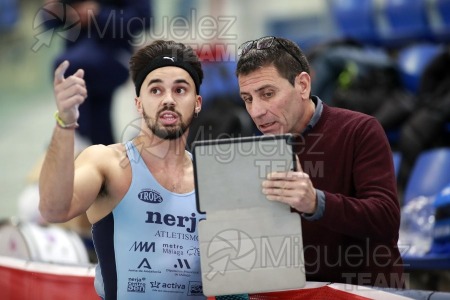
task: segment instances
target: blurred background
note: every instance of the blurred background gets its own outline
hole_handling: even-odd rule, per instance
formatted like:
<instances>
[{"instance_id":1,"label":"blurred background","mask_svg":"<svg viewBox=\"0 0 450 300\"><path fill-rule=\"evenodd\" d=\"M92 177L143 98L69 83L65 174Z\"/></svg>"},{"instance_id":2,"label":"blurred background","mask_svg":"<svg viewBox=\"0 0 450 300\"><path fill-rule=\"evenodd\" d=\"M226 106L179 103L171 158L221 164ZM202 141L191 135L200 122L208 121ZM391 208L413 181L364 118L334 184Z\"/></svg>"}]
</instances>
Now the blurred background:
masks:
<instances>
[{"instance_id":1,"label":"blurred background","mask_svg":"<svg viewBox=\"0 0 450 300\"><path fill-rule=\"evenodd\" d=\"M327 104L360 111L375 116L383 126L391 144L399 187L399 199L403 208L401 242L418 244L411 253L411 263L419 269L450 270L450 264L450 189L450 63L448 43L450 39L450 0L325 0L305 1L213 0L152 0L150 25L134 36L132 47L136 49L156 39L171 39L187 43L197 50L204 63L205 78L201 93L204 99L204 110L191 131L189 142L200 139L228 136L258 134L245 112L238 96L237 80L233 75L238 45L246 41L268 35L282 36L296 41L308 56L312 65L313 91ZM65 23L62 31L49 31L43 24L42 14L46 12L45 1L29 0L0 0L0 127L2 131L0 142L0 219L19 216L25 220L36 221L36 184L39 172L39 163L45 153L55 122L53 116L55 109L52 86L53 64L69 39L68 32L78 25ZM124 141L135 133L134 92L131 82L127 80L114 90L111 114L115 141ZM445 290L450 285L448 272L433 273L420 271L418 277L427 289ZM109 80L111 74L106 73L97 77L99 81ZM64 15L50 15L64 24ZM90 142L80 137L80 148ZM435 229L439 226L441 235L436 236ZM431 249L434 256L427 261Z\"/></svg>"},{"instance_id":2,"label":"blurred background","mask_svg":"<svg viewBox=\"0 0 450 300\"><path fill-rule=\"evenodd\" d=\"M0 0L0 118L0 122L2 129L0 164L1 168L0 189L3 196L0 202L0 217L8 217L17 214L17 200L27 183L27 179L44 153L54 125L53 115L55 108L53 97L52 76L53 61L60 52L66 39L62 35L56 34L49 40L39 40L39 35L42 31L40 12L44 5L44 1L36 1ZM224 43L228 52L227 56L235 60L235 49L244 41L264 35L267 31L267 21L273 18L296 17L306 16L325 20L325 1L315 1L309 4L301 3L294 4L287 0L269 2L263 6L257 1L167 1L157 0L152 2L152 25L149 32L140 36L135 44L137 48L157 38L175 39L201 46L203 42L212 45L216 42ZM114 100L115 107L113 112L115 136L119 142L127 124L133 120L134 104L134 94L129 81L118 90ZM177 15L182 20L194 19L205 33L203 39L195 32L187 34L174 32L167 28ZM201 25L202 20L206 15L217 22L218 29L215 34L206 32L206 25ZM217 21L219 16L223 16L223 20ZM201 29L192 27L194 31Z\"/></svg>"}]
</instances>

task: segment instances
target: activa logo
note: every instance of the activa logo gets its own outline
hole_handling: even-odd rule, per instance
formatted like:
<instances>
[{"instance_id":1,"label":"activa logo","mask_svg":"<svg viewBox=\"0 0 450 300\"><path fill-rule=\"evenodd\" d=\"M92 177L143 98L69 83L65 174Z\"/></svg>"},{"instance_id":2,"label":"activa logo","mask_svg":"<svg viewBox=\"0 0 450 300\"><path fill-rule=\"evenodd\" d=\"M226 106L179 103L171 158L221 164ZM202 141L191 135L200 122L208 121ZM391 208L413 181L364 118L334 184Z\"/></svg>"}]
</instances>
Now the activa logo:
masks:
<instances>
[{"instance_id":1,"label":"activa logo","mask_svg":"<svg viewBox=\"0 0 450 300\"><path fill-rule=\"evenodd\" d=\"M161 284L161 288L164 289L178 289L185 290L186 288L185 284L179 284L175 282L173 283L167 282L163 282L159 284Z\"/></svg>"},{"instance_id":2,"label":"activa logo","mask_svg":"<svg viewBox=\"0 0 450 300\"><path fill-rule=\"evenodd\" d=\"M163 202L163 198L162 197L158 192L151 189L146 189L148 190L143 190L138 194L138 198L142 201L149 203L156 204Z\"/></svg>"},{"instance_id":3,"label":"activa logo","mask_svg":"<svg viewBox=\"0 0 450 300\"><path fill-rule=\"evenodd\" d=\"M186 286L184 284L172 283L164 283L164 281L161 285L161 288L168 289L182 289L182 290L186 289Z\"/></svg>"},{"instance_id":4,"label":"activa logo","mask_svg":"<svg viewBox=\"0 0 450 300\"><path fill-rule=\"evenodd\" d=\"M175 282L174 283L166 282L162 282L152 281L150 282L152 290L153 289L184 289L182 290L186 289L186 288L185 284L179 284Z\"/></svg>"}]
</instances>

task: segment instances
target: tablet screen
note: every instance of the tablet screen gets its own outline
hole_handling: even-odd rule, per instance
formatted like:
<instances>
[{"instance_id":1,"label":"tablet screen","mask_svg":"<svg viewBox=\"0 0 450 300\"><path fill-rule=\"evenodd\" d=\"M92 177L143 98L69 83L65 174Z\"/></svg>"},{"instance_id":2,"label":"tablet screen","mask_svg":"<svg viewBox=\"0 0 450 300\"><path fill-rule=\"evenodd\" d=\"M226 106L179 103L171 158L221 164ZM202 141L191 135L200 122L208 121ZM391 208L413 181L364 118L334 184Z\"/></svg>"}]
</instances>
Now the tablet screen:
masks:
<instances>
[{"instance_id":1,"label":"tablet screen","mask_svg":"<svg viewBox=\"0 0 450 300\"><path fill-rule=\"evenodd\" d=\"M201 212L210 212L228 210L254 208L266 208L273 212L278 209L286 210L285 206L278 202L267 200L262 192L262 182L269 172L294 170L295 156L292 145L292 135L282 135L260 136L202 141L194 142L193 147L194 171L197 202L197 209Z\"/></svg>"}]
</instances>

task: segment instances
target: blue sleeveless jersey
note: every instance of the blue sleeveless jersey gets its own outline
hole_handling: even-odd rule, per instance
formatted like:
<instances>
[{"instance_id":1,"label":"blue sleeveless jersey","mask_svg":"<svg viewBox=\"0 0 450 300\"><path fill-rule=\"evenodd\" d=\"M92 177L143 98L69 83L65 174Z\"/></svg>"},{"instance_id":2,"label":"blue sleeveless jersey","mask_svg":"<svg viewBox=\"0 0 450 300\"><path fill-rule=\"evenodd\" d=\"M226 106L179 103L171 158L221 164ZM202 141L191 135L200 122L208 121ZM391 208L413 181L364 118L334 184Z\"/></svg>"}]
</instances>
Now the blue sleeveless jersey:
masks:
<instances>
[{"instance_id":1,"label":"blue sleeveless jersey","mask_svg":"<svg viewBox=\"0 0 450 300\"><path fill-rule=\"evenodd\" d=\"M198 213L196 208L194 191L186 194L179 194L168 191L157 182L148 169L135 146L130 141L125 144L132 172L132 180L129 189L124 197L112 212L92 226L93 239L99 263L96 269L95 287L99 295L105 299L203 299L198 239L198 221L206 216Z\"/></svg>"}]
</instances>

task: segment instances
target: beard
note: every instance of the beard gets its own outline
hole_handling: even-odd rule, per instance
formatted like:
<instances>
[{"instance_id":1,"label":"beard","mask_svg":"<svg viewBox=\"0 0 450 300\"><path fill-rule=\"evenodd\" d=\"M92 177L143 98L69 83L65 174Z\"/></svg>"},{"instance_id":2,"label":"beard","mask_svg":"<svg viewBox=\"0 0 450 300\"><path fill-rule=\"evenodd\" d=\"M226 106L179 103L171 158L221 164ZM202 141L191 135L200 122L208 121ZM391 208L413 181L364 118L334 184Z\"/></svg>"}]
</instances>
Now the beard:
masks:
<instances>
[{"instance_id":1,"label":"beard","mask_svg":"<svg viewBox=\"0 0 450 300\"><path fill-rule=\"evenodd\" d=\"M162 139L167 140L174 140L182 137L189 127L191 123L193 118L193 114L189 116L188 120L184 123L182 117L172 106L167 108L163 108L161 111L157 112L154 118L150 118L143 109L143 117L148 128L153 134ZM163 126L157 121L159 114L164 111L171 111L177 114L181 123L168 126Z\"/></svg>"}]
</instances>

